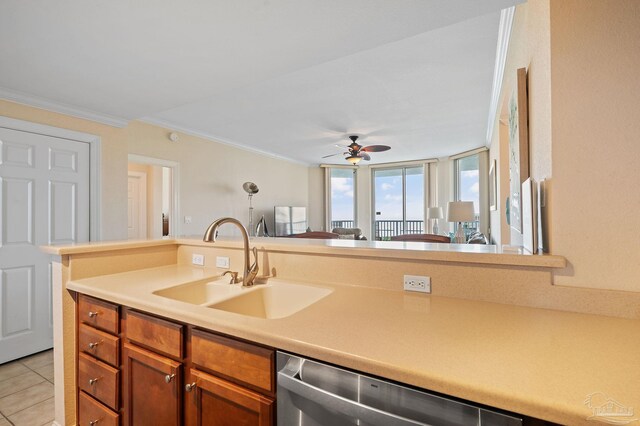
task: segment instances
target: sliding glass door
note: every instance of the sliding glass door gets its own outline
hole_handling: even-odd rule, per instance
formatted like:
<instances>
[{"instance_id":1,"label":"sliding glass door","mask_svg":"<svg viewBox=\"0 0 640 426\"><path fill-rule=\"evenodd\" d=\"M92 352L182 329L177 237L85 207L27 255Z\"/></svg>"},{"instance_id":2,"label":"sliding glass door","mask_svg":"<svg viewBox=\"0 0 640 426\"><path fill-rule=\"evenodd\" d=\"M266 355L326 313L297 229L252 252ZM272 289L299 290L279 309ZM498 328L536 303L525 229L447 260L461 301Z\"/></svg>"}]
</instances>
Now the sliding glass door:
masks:
<instances>
[{"instance_id":1,"label":"sliding glass door","mask_svg":"<svg viewBox=\"0 0 640 426\"><path fill-rule=\"evenodd\" d=\"M353 228L357 226L356 215L356 170L352 168L329 168L329 185L330 202L329 217L329 231L335 228Z\"/></svg>"},{"instance_id":2,"label":"sliding glass door","mask_svg":"<svg viewBox=\"0 0 640 426\"><path fill-rule=\"evenodd\" d=\"M373 219L374 239L379 240L388 240L393 236L411 233L424 233L425 186L424 165L419 166L373 169L373 192L374 204Z\"/></svg>"}]
</instances>

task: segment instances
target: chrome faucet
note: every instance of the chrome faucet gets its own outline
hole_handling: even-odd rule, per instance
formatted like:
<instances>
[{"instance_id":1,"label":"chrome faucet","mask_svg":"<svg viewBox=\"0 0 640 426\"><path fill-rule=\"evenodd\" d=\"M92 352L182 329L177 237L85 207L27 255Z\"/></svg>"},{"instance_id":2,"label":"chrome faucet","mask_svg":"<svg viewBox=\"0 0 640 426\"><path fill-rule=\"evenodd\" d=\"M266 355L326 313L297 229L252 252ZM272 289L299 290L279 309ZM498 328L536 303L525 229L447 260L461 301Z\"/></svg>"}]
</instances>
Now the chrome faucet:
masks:
<instances>
[{"instance_id":1,"label":"chrome faucet","mask_svg":"<svg viewBox=\"0 0 640 426\"><path fill-rule=\"evenodd\" d=\"M225 223L231 223L237 225L241 232L243 237L244 247L244 270L242 278L242 286L247 287L252 286L259 269L257 261L257 248L255 247L251 250L249 247L249 240L247 230L239 220L229 217L225 217L216 220L208 227L204 235L203 241L208 242L215 242L216 240L218 228ZM254 263L250 265L250 251L253 251L254 259Z\"/></svg>"}]
</instances>

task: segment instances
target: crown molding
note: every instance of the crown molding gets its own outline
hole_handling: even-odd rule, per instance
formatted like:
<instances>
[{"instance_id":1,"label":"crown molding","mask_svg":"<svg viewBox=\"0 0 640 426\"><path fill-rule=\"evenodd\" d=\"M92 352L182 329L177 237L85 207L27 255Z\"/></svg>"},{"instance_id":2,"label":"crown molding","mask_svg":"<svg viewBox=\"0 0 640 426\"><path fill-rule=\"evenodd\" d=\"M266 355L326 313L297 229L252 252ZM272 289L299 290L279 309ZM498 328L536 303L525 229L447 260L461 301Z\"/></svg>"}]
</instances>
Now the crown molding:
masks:
<instances>
[{"instance_id":1,"label":"crown molding","mask_svg":"<svg viewBox=\"0 0 640 426\"><path fill-rule=\"evenodd\" d=\"M0 99L3 99L33 107L39 108L54 112L89 120L114 127L121 128L126 127L129 122L129 120L80 108L62 103L52 101L39 97L11 90L6 88L0 87Z\"/></svg>"},{"instance_id":2,"label":"crown molding","mask_svg":"<svg viewBox=\"0 0 640 426\"><path fill-rule=\"evenodd\" d=\"M502 89L503 78L512 28L515 11L515 5L501 11L497 45L491 98L487 125L486 146L490 146L494 129L494 125L498 112L498 106Z\"/></svg>"},{"instance_id":3,"label":"crown molding","mask_svg":"<svg viewBox=\"0 0 640 426\"><path fill-rule=\"evenodd\" d=\"M167 120L150 117L145 117L138 120L149 124L180 132L189 135L197 137L250 152L300 165L309 167L313 164L308 163L262 150L222 138L209 133L191 129L185 127Z\"/></svg>"}]
</instances>

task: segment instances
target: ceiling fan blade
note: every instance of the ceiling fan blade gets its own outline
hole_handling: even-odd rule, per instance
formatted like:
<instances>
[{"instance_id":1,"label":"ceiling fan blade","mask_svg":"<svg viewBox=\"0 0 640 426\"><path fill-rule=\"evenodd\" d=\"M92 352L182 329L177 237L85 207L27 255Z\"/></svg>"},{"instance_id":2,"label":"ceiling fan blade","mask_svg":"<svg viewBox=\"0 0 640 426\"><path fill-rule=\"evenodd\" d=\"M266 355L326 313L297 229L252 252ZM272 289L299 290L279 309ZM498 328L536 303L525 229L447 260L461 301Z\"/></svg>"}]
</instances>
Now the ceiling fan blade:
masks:
<instances>
[{"instance_id":1,"label":"ceiling fan blade","mask_svg":"<svg viewBox=\"0 0 640 426\"><path fill-rule=\"evenodd\" d=\"M385 145L372 145L361 148L361 151L370 152L379 152L386 151L390 149L390 147Z\"/></svg>"},{"instance_id":2,"label":"ceiling fan blade","mask_svg":"<svg viewBox=\"0 0 640 426\"><path fill-rule=\"evenodd\" d=\"M362 159L366 161L370 161L371 159L371 157L365 152L361 152L359 155Z\"/></svg>"},{"instance_id":3,"label":"ceiling fan blade","mask_svg":"<svg viewBox=\"0 0 640 426\"><path fill-rule=\"evenodd\" d=\"M334 153L336 154L332 154L326 155L320 158L327 158L339 155L344 155L344 153Z\"/></svg>"}]
</instances>

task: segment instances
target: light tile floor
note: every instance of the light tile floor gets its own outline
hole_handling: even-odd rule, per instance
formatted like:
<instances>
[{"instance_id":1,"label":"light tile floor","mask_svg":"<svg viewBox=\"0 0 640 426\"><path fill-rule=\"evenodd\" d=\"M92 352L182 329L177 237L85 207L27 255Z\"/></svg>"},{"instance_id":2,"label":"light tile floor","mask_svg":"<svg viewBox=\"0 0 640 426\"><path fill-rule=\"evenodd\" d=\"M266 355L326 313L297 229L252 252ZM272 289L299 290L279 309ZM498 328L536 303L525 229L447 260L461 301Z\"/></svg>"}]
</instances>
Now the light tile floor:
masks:
<instances>
[{"instance_id":1,"label":"light tile floor","mask_svg":"<svg viewBox=\"0 0 640 426\"><path fill-rule=\"evenodd\" d=\"M51 425L54 419L53 355L52 350L48 350L4 364L0 365L0 426L34 426Z\"/></svg>"}]
</instances>

